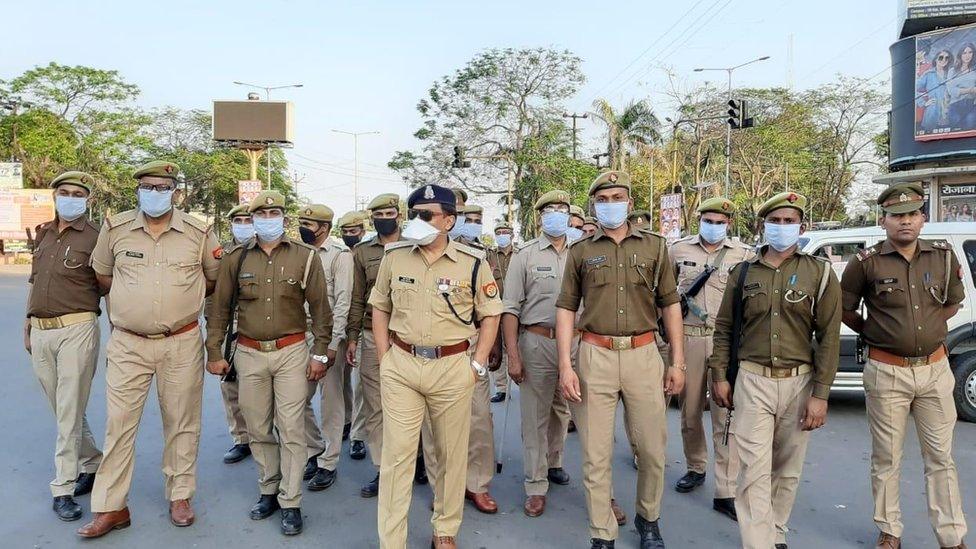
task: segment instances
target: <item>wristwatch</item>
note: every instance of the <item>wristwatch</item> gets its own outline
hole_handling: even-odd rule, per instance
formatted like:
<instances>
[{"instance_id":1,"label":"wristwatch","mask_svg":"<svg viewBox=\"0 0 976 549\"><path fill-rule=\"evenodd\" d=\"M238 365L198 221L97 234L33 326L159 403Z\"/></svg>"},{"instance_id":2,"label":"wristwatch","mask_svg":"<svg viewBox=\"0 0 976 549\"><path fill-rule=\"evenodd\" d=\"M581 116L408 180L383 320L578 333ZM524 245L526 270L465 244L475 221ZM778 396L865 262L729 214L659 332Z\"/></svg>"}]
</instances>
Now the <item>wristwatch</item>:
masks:
<instances>
[{"instance_id":1,"label":"wristwatch","mask_svg":"<svg viewBox=\"0 0 976 549\"><path fill-rule=\"evenodd\" d=\"M683 372L687 371L687 366L684 364L672 364L671 367L676 368Z\"/></svg>"},{"instance_id":2,"label":"wristwatch","mask_svg":"<svg viewBox=\"0 0 976 549\"><path fill-rule=\"evenodd\" d=\"M329 357L326 355L316 355L312 354L311 358L322 363L323 364L327 364L329 361Z\"/></svg>"},{"instance_id":3,"label":"wristwatch","mask_svg":"<svg viewBox=\"0 0 976 549\"><path fill-rule=\"evenodd\" d=\"M479 378L483 378L487 375L488 369L482 365L472 358L470 362L472 367L475 371Z\"/></svg>"}]
</instances>

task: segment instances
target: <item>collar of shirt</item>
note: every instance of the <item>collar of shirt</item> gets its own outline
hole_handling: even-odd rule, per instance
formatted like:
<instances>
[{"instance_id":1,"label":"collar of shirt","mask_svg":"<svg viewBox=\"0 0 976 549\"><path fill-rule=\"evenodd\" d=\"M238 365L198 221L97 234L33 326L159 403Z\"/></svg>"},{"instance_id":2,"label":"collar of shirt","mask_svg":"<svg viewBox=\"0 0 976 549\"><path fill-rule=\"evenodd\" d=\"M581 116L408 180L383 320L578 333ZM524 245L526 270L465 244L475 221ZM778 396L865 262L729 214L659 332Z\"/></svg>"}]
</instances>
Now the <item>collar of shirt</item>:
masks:
<instances>
[{"instance_id":1,"label":"collar of shirt","mask_svg":"<svg viewBox=\"0 0 976 549\"><path fill-rule=\"evenodd\" d=\"M87 215L83 215L72 221L68 222L67 227L73 229L77 231L83 231L88 222ZM53 225L55 229L59 228L60 221L58 216L56 215Z\"/></svg>"},{"instance_id":2,"label":"collar of shirt","mask_svg":"<svg viewBox=\"0 0 976 549\"><path fill-rule=\"evenodd\" d=\"M453 262L458 262L458 256L461 252L457 249L457 243L449 239L447 246L441 256L429 263L432 264L439 260L440 258L445 256ZM411 253L422 254L421 247L418 243L411 246Z\"/></svg>"},{"instance_id":3,"label":"collar of shirt","mask_svg":"<svg viewBox=\"0 0 976 549\"><path fill-rule=\"evenodd\" d=\"M539 239L540 243L540 249L544 249L548 247L552 247L555 252L555 247L551 239L544 233L540 233ZM568 247L568 242L564 241L563 250L564 252Z\"/></svg>"},{"instance_id":4,"label":"collar of shirt","mask_svg":"<svg viewBox=\"0 0 976 549\"><path fill-rule=\"evenodd\" d=\"M183 218L183 213L175 208L173 208L168 227L162 232L166 232L171 229L181 232L185 232L185 224ZM130 230L145 229L146 225L146 220L143 212L140 209L137 213L130 227Z\"/></svg>"},{"instance_id":5,"label":"collar of shirt","mask_svg":"<svg viewBox=\"0 0 976 549\"><path fill-rule=\"evenodd\" d=\"M628 221L628 231L624 239L625 240L628 238L634 237L641 238L640 231L638 227ZM593 237L591 237L594 241L598 240L602 238L613 239L604 232L602 225L597 229Z\"/></svg>"},{"instance_id":6,"label":"collar of shirt","mask_svg":"<svg viewBox=\"0 0 976 549\"><path fill-rule=\"evenodd\" d=\"M689 241L690 243L702 246L703 250L704 248L700 235L694 235ZM732 243L729 238L725 238L721 243L720 247L732 248Z\"/></svg>"},{"instance_id":7,"label":"collar of shirt","mask_svg":"<svg viewBox=\"0 0 976 549\"><path fill-rule=\"evenodd\" d=\"M326 250L335 247L343 248L330 236L328 236L319 247L320 250Z\"/></svg>"},{"instance_id":8,"label":"collar of shirt","mask_svg":"<svg viewBox=\"0 0 976 549\"><path fill-rule=\"evenodd\" d=\"M244 245L245 249L250 250L256 248L256 247L260 249L258 245L258 240L256 237L248 240L246 244ZM278 242L278 243L272 251L282 245L287 246L291 244L291 240L287 236L283 236Z\"/></svg>"},{"instance_id":9,"label":"collar of shirt","mask_svg":"<svg viewBox=\"0 0 976 549\"><path fill-rule=\"evenodd\" d=\"M776 269L764 260L764 255L769 246L768 244L767 244L760 247L756 254L748 261L753 264L759 263L770 268ZM797 248L792 254L783 261L784 264L802 255L807 255L806 253Z\"/></svg>"},{"instance_id":10,"label":"collar of shirt","mask_svg":"<svg viewBox=\"0 0 976 549\"><path fill-rule=\"evenodd\" d=\"M930 243L924 240L919 239L917 242L917 247L913 257L917 257L920 253L932 251L934 249ZM884 240L879 251L880 254L886 254L899 253L888 238Z\"/></svg>"}]
</instances>

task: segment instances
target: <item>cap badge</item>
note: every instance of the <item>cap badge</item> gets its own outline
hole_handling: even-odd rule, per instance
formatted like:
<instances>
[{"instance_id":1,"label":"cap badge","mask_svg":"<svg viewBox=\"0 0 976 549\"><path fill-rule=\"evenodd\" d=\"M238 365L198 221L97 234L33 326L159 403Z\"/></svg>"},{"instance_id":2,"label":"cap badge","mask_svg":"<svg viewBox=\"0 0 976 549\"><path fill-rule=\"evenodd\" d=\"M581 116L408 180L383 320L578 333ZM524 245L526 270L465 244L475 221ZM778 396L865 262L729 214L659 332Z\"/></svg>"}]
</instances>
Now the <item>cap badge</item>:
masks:
<instances>
[{"instance_id":1,"label":"cap badge","mask_svg":"<svg viewBox=\"0 0 976 549\"><path fill-rule=\"evenodd\" d=\"M899 202L907 202L910 200L909 199L906 193L901 193L899 196Z\"/></svg>"},{"instance_id":2,"label":"cap badge","mask_svg":"<svg viewBox=\"0 0 976 549\"><path fill-rule=\"evenodd\" d=\"M312 211L311 208L307 208L305 211L305 215L312 215Z\"/></svg>"},{"instance_id":3,"label":"cap badge","mask_svg":"<svg viewBox=\"0 0 976 549\"><path fill-rule=\"evenodd\" d=\"M793 203L797 201L798 197L795 193L790 193L787 197L787 201L791 203Z\"/></svg>"},{"instance_id":4,"label":"cap badge","mask_svg":"<svg viewBox=\"0 0 976 549\"><path fill-rule=\"evenodd\" d=\"M174 170L173 169L172 165L167 165L163 168L166 173L170 173Z\"/></svg>"},{"instance_id":5,"label":"cap badge","mask_svg":"<svg viewBox=\"0 0 976 549\"><path fill-rule=\"evenodd\" d=\"M428 200L434 198L434 192L431 185L427 185L425 189L423 197Z\"/></svg>"},{"instance_id":6,"label":"cap badge","mask_svg":"<svg viewBox=\"0 0 976 549\"><path fill-rule=\"evenodd\" d=\"M608 177L609 182L613 183L617 181L618 179L618 175L615 173L610 173Z\"/></svg>"},{"instance_id":7,"label":"cap badge","mask_svg":"<svg viewBox=\"0 0 976 549\"><path fill-rule=\"evenodd\" d=\"M271 198L270 196L266 198L266 205L272 205L274 204L274 200L272 196Z\"/></svg>"}]
</instances>

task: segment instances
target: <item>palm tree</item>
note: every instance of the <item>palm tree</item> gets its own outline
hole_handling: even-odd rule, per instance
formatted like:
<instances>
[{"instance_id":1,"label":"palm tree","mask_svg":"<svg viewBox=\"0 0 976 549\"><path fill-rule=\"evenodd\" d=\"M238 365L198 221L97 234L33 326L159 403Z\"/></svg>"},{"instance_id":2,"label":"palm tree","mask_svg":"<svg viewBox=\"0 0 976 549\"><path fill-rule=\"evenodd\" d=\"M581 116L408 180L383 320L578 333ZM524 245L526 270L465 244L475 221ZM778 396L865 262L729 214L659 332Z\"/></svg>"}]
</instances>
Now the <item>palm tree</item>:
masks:
<instances>
[{"instance_id":1,"label":"palm tree","mask_svg":"<svg viewBox=\"0 0 976 549\"><path fill-rule=\"evenodd\" d=\"M652 108L646 100L632 101L618 114L611 104L605 99L596 99L593 104L594 109L593 116L601 121L607 126L607 151L609 155L611 169L624 169L627 152L635 151L659 141L661 137L659 129L660 123Z\"/></svg>"}]
</instances>

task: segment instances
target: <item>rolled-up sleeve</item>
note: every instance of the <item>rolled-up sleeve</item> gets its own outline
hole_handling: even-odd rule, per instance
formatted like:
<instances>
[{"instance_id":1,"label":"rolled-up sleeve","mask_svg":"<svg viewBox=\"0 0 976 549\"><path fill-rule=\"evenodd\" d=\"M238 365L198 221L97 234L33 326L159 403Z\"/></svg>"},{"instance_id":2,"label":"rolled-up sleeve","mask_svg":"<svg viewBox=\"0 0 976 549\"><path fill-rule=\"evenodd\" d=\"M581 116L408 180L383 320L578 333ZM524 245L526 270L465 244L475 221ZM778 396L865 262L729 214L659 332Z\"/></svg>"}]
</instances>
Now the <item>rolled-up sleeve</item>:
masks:
<instances>
[{"instance_id":1,"label":"rolled-up sleeve","mask_svg":"<svg viewBox=\"0 0 976 549\"><path fill-rule=\"evenodd\" d=\"M566 262L559 295L556 302L556 307L573 311L578 311L582 299L581 292L581 277L580 270L582 261L578 246L574 246L570 248L570 252Z\"/></svg>"},{"instance_id":2,"label":"rolled-up sleeve","mask_svg":"<svg viewBox=\"0 0 976 549\"><path fill-rule=\"evenodd\" d=\"M523 305L525 301L525 278L526 266L525 253L515 253L511 260L504 282L504 289L503 312L509 314L520 316Z\"/></svg>"},{"instance_id":3,"label":"rolled-up sleeve","mask_svg":"<svg viewBox=\"0 0 976 549\"><path fill-rule=\"evenodd\" d=\"M499 292L496 281L490 269L480 269L478 275L478 288L475 292L474 305L474 309L476 314L479 319L501 315L503 308L502 302L498 294Z\"/></svg>"},{"instance_id":4,"label":"rolled-up sleeve","mask_svg":"<svg viewBox=\"0 0 976 549\"><path fill-rule=\"evenodd\" d=\"M91 266L96 273L103 276L112 276L115 262L114 253L111 248L110 239L110 229L107 224L103 224L91 256Z\"/></svg>"}]
</instances>

